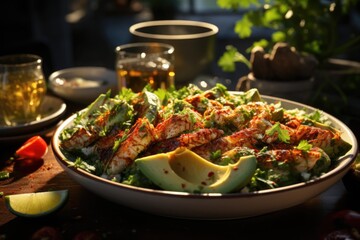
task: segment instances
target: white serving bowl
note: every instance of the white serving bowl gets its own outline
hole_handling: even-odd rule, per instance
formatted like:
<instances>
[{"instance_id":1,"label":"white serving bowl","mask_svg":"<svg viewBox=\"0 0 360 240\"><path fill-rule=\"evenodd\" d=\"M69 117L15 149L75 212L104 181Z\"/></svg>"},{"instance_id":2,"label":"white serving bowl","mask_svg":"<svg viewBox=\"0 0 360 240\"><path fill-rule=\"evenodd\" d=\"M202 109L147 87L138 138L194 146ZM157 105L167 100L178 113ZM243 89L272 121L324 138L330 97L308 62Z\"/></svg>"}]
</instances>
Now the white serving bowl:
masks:
<instances>
[{"instance_id":1,"label":"white serving bowl","mask_svg":"<svg viewBox=\"0 0 360 240\"><path fill-rule=\"evenodd\" d=\"M353 146L344 156L339 159L339 163L335 168L312 181L295 184L289 186L249 193L242 193L220 194L213 193L207 194L193 194L181 192L175 192L142 188L127 185L108 180L94 175L80 169L69 166L64 155L61 151L59 146L60 142L59 137L61 133L66 127L71 125L76 115L69 118L56 130L52 140L52 148L56 158L60 164L71 177L80 184L89 190L107 199L125 206L153 214L178 218L197 219L230 219L243 218L260 215L292 207L300 204L320 194L339 181L346 174L355 158L358 150L358 146L356 138L351 130L343 123L331 115L324 113L338 130L342 131L342 138ZM317 110L304 104L274 97L262 96L268 102L276 102L280 100L284 108L292 109L293 108L306 109L310 111Z\"/></svg>"},{"instance_id":2,"label":"white serving bowl","mask_svg":"<svg viewBox=\"0 0 360 240\"><path fill-rule=\"evenodd\" d=\"M74 67L60 70L55 72L50 75L49 80L49 88L57 95L67 100L72 101L77 103L88 104L95 100L101 93L106 93L110 88L114 94L118 91L116 72L102 67Z\"/></svg>"}]
</instances>

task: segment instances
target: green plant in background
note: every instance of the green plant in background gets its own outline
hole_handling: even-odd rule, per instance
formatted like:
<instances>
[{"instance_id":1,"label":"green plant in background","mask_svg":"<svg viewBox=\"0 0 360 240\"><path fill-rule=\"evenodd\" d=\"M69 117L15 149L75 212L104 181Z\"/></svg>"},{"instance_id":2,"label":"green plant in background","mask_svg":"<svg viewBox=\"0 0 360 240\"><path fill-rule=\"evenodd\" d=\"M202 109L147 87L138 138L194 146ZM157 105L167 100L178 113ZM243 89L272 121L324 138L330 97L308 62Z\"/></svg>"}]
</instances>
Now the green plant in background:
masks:
<instances>
[{"instance_id":1,"label":"green plant in background","mask_svg":"<svg viewBox=\"0 0 360 240\"><path fill-rule=\"evenodd\" d=\"M344 17L351 11L352 7L356 5L357 0L265 0L261 1L255 0L217 0L217 3L220 8L233 10L248 9L243 15L235 24L234 32L242 39L252 36L253 27L264 27L272 30L271 39L263 39L256 41L250 46L249 50L256 46L260 46L270 49L276 42L286 42L297 49L300 52L305 52L314 55L320 63L324 60L338 55L352 49L360 43L360 36L353 36L349 35L346 39L341 39L339 32L339 25ZM242 62L246 64L246 59L244 62L244 56L233 47L229 46L217 64L225 71L234 71L235 66L234 62Z\"/></svg>"},{"instance_id":2,"label":"green plant in background","mask_svg":"<svg viewBox=\"0 0 360 240\"><path fill-rule=\"evenodd\" d=\"M358 0L216 0L219 8L230 9L236 11L242 9L242 17L235 24L234 31L242 40L252 36L254 27L260 27L271 30L271 36L267 39L255 39L251 46L247 49L247 54L256 46L261 46L269 52L277 42L286 42L301 53L312 54L319 61L318 71L325 73L317 81L310 104L332 114L339 117L346 122L352 119L359 119L358 102L359 102L358 93L360 85L359 62L356 67L345 68L335 74L329 73L329 67L331 72L340 70L328 65L330 58L344 57L348 53L359 51L360 43L360 35L350 31L345 34L339 30L345 26L344 22L352 11L360 4ZM229 45L217 63L225 71L230 72L235 71L237 61L251 68L251 62L233 46Z\"/></svg>"}]
</instances>

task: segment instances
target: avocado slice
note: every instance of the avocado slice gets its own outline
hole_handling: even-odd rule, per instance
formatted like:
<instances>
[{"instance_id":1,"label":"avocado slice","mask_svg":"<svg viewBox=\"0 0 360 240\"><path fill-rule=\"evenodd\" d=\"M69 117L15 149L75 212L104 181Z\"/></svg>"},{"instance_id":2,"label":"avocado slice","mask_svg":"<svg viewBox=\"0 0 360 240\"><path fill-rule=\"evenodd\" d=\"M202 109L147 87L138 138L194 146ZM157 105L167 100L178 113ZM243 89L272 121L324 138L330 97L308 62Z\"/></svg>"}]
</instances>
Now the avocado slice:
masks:
<instances>
[{"instance_id":1,"label":"avocado slice","mask_svg":"<svg viewBox=\"0 0 360 240\"><path fill-rule=\"evenodd\" d=\"M253 89L250 89L244 93L245 97L245 98L247 101L248 102L253 102L262 101L262 100L261 96L259 92L256 88L251 88Z\"/></svg>"},{"instance_id":2,"label":"avocado slice","mask_svg":"<svg viewBox=\"0 0 360 240\"><path fill-rule=\"evenodd\" d=\"M165 190L198 193L229 193L240 189L248 183L255 172L257 164L255 156L251 155L242 157L234 164L230 164L226 166L217 165L206 160L190 150L186 148L178 148L171 152L158 154L137 159L135 162L142 173L156 185Z\"/></svg>"}]
</instances>

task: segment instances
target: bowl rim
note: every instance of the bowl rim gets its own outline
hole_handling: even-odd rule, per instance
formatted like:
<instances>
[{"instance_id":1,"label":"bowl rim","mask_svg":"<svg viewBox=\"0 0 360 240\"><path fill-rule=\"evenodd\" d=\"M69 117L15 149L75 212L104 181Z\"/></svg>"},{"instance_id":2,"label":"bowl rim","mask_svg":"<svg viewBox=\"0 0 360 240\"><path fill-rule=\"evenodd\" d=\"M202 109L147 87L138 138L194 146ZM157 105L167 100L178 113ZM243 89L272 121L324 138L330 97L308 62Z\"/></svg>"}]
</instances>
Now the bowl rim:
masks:
<instances>
[{"instance_id":1,"label":"bowl rim","mask_svg":"<svg viewBox=\"0 0 360 240\"><path fill-rule=\"evenodd\" d=\"M107 87L117 83L116 75L115 71L112 70L105 67L104 67L83 66L85 67L74 67L62 69L54 72L50 74L49 78L49 87L51 90L55 90L59 88L66 90L74 89L79 90L93 90L101 88L103 86ZM106 81L104 85L95 87L79 87L75 88L70 86L62 86L55 84L55 79L62 75L62 74L66 74L68 73L70 74L78 72L85 72L87 76L88 75L94 75L87 72L89 71L102 72ZM111 75L114 75L114 79L107 77Z\"/></svg>"},{"instance_id":2,"label":"bowl rim","mask_svg":"<svg viewBox=\"0 0 360 240\"><path fill-rule=\"evenodd\" d=\"M308 181L277 188L257 191L255 192L229 193L224 194L218 193L193 193L170 191L153 189L133 186L112 181L93 174L79 168L69 167L66 161L66 158L59 148L59 138L60 134L67 125L70 124L77 115L76 113L65 120L56 130L51 140L51 146L55 157L59 164L66 170L70 171L74 174L77 174L84 178L88 178L92 181L96 181L97 183L111 185L111 187L118 188L125 191L132 191L132 192L163 197L183 198L192 199L219 199L250 198L267 195L281 194L310 186L317 185L336 176L338 174L345 174L355 159L358 148L358 143L354 134L348 126L338 119L330 114L324 112L331 120L333 122L340 124L348 134L352 142L352 147L347 154L339 158L339 165L329 171L318 178ZM265 100L280 101L285 101L291 104L296 104L305 107L310 110L316 110L316 108L297 102L280 98L263 95L262 96Z\"/></svg>"},{"instance_id":3,"label":"bowl rim","mask_svg":"<svg viewBox=\"0 0 360 240\"><path fill-rule=\"evenodd\" d=\"M157 39L168 40L174 40L195 39L209 37L217 34L219 30L218 27L213 24L205 22L189 20L157 20L153 21L147 21L134 24L129 28L129 32L134 35L140 37ZM145 33L138 30L146 27L167 26L165 25L186 26L202 27L209 30L201 33L189 34L180 34L176 35L164 34L157 34Z\"/></svg>"},{"instance_id":4,"label":"bowl rim","mask_svg":"<svg viewBox=\"0 0 360 240\"><path fill-rule=\"evenodd\" d=\"M175 47L169 44L154 42L138 42L134 43L129 43L123 44L116 46L115 50L116 54L126 54L130 56L137 57L135 56L141 57L141 51L137 52L135 51L131 51L128 49L135 48L146 48L159 47L164 48L163 51L156 52L152 52L145 54L148 56L158 56L162 54L165 55L170 55L174 53L175 49Z\"/></svg>"}]
</instances>

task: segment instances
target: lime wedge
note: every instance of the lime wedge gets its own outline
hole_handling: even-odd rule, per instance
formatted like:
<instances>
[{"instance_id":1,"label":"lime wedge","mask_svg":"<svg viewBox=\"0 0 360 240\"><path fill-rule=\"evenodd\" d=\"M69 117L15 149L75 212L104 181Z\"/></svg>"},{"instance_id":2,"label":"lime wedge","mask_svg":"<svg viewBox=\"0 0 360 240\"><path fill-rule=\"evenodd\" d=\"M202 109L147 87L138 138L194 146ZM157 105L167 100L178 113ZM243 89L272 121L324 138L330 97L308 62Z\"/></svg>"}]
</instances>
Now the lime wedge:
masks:
<instances>
[{"instance_id":1,"label":"lime wedge","mask_svg":"<svg viewBox=\"0 0 360 240\"><path fill-rule=\"evenodd\" d=\"M62 207L66 201L68 197L68 190L60 190L58 191L50 191L33 193L29 193L9 195L5 195L5 202L6 206L9 210L9 211L18 216L27 217L38 217L47 215L54 212Z\"/></svg>"}]
</instances>

